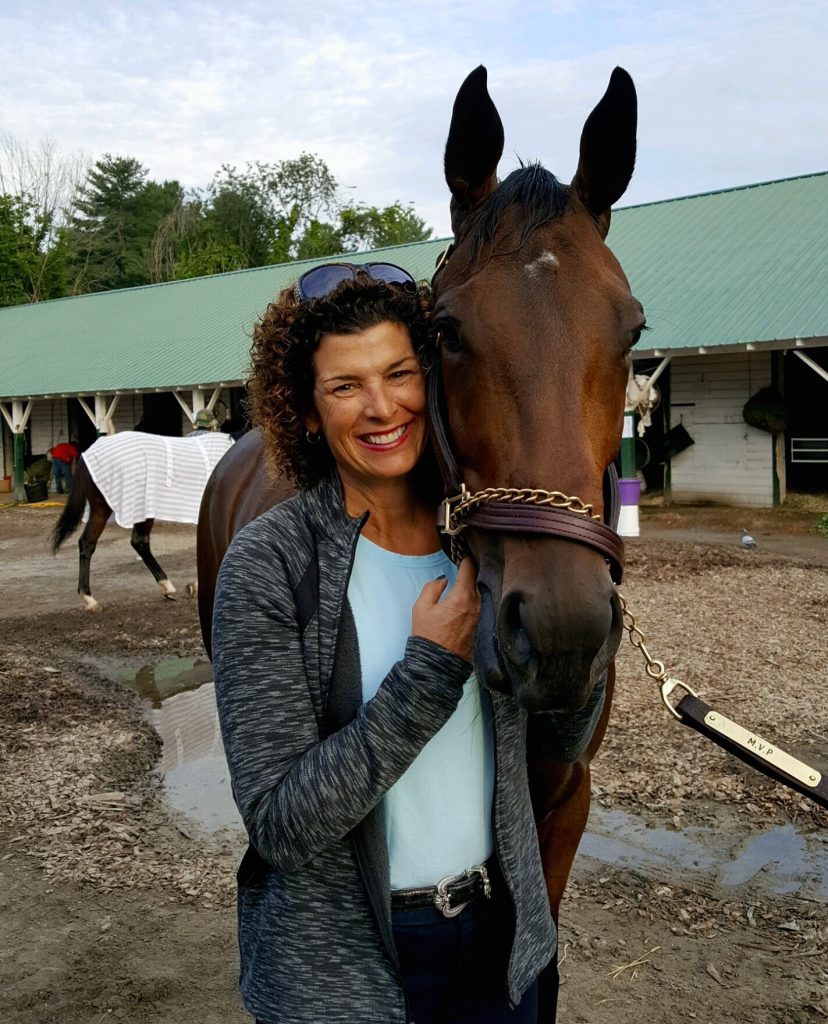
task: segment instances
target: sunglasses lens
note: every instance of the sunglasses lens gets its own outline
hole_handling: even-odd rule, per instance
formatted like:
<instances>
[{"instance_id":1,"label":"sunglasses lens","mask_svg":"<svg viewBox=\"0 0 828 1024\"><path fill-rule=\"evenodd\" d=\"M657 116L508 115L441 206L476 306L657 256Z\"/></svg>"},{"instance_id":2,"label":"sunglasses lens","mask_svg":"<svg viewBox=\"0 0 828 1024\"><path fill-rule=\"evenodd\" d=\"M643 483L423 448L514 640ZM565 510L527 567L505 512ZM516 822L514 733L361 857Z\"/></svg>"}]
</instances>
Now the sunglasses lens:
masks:
<instances>
[{"instance_id":1,"label":"sunglasses lens","mask_svg":"<svg viewBox=\"0 0 828 1024\"><path fill-rule=\"evenodd\" d=\"M402 268L392 264L380 263L365 264L365 268L372 278L388 283L415 284L414 280L412 276Z\"/></svg>"},{"instance_id":2,"label":"sunglasses lens","mask_svg":"<svg viewBox=\"0 0 828 1024\"><path fill-rule=\"evenodd\" d=\"M323 297L335 288L341 281L354 278L354 271L351 266L340 264L330 264L311 269L301 276L298 282L299 292L301 299L305 300Z\"/></svg>"},{"instance_id":3,"label":"sunglasses lens","mask_svg":"<svg viewBox=\"0 0 828 1024\"><path fill-rule=\"evenodd\" d=\"M380 263L370 263L360 265L338 264L330 264L313 268L300 277L297 283L299 296L303 300L321 298L328 295L341 281L355 279L361 271L375 280L390 284L415 284L413 277L404 269L392 264Z\"/></svg>"}]
</instances>

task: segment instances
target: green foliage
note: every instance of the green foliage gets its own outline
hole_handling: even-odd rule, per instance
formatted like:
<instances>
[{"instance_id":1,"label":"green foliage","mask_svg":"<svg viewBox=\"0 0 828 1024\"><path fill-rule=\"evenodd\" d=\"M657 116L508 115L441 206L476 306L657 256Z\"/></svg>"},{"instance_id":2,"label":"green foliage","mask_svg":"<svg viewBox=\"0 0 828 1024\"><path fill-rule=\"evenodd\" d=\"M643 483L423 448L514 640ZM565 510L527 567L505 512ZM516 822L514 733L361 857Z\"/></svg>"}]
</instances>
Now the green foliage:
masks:
<instances>
[{"instance_id":1,"label":"green foliage","mask_svg":"<svg viewBox=\"0 0 828 1024\"><path fill-rule=\"evenodd\" d=\"M174 268L174 279L183 279L210 275L242 269L246 267L246 255L240 247L230 244L222 246L215 242L209 241L181 254Z\"/></svg>"},{"instance_id":2,"label":"green foliage","mask_svg":"<svg viewBox=\"0 0 828 1024\"><path fill-rule=\"evenodd\" d=\"M106 154L94 164L81 188L74 213L69 222L68 231L72 249L71 271L74 277L73 291L98 291L150 283L154 240L159 222L173 211L183 198L183 191L179 183L173 181L160 183L146 180L148 172L137 159Z\"/></svg>"},{"instance_id":3,"label":"green foliage","mask_svg":"<svg viewBox=\"0 0 828 1024\"><path fill-rule=\"evenodd\" d=\"M38 212L27 198L19 196L0 195L0 306L16 305L61 296L63 292L65 261L65 247L58 238L49 249L46 243L50 233L50 225L46 216Z\"/></svg>"},{"instance_id":4,"label":"green foliage","mask_svg":"<svg viewBox=\"0 0 828 1024\"><path fill-rule=\"evenodd\" d=\"M200 276L289 261L320 258L345 252L424 240L432 233L411 207L398 202L384 208L340 203L338 183L322 158L304 152L298 158L271 163L248 163L242 170L225 164L204 191L187 193L177 181L153 182L146 169L136 158L105 154L86 171L68 206L34 204L26 195L0 194L0 306L62 296Z\"/></svg>"},{"instance_id":5,"label":"green foliage","mask_svg":"<svg viewBox=\"0 0 828 1024\"><path fill-rule=\"evenodd\" d=\"M301 260L321 258L340 253L346 250L341 231L331 224L316 220L311 220L307 225L303 233L295 245L295 258Z\"/></svg>"},{"instance_id":6,"label":"green foliage","mask_svg":"<svg viewBox=\"0 0 828 1024\"><path fill-rule=\"evenodd\" d=\"M828 540L828 513L822 515L819 521L812 526L812 531L819 534Z\"/></svg>"},{"instance_id":7,"label":"green foliage","mask_svg":"<svg viewBox=\"0 0 828 1024\"><path fill-rule=\"evenodd\" d=\"M347 250L360 250L377 248L427 240L431 236L431 231L422 219L418 217L412 207L397 202L382 209L360 205L347 206L340 211L341 232Z\"/></svg>"},{"instance_id":8,"label":"green foliage","mask_svg":"<svg viewBox=\"0 0 828 1024\"><path fill-rule=\"evenodd\" d=\"M21 304L29 301L28 283L36 271L37 263L37 253L32 231L26 220L29 209L28 204L21 198L3 194L0 198L0 303L4 306Z\"/></svg>"}]
</instances>

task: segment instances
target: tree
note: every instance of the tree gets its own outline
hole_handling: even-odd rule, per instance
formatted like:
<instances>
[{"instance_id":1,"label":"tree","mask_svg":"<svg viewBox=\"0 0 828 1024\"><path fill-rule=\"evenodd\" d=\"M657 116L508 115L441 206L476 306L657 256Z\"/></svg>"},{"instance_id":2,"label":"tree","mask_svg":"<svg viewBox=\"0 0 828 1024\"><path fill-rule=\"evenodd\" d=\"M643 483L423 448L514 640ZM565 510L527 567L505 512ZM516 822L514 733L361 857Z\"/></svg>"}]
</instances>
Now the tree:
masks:
<instances>
[{"instance_id":1,"label":"tree","mask_svg":"<svg viewBox=\"0 0 828 1024\"><path fill-rule=\"evenodd\" d=\"M8 133L0 133L0 193L8 200L4 209L4 231L8 232L13 221L25 236L31 259L26 261L26 301L35 302L65 294L67 287L66 275L70 247L65 232L66 221L72 214L79 185L87 171L88 159L79 153L60 155L54 142L47 139L32 148Z\"/></svg>"},{"instance_id":2,"label":"tree","mask_svg":"<svg viewBox=\"0 0 828 1024\"><path fill-rule=\"evenodd\" d=\"M337 184L325 162L317 155L302 153L298 158L271 164L259 162L248 164L243 172L225 164L210 186L205 223L208 236L220 245L235 244L246 253L249 266L286 262L297 257L301 240L305 238L305 249L318 244L323 216L335 214Z\"/></svg>"},{"instance_id":3,"label":"tree","mask_svg":"<svg viewBox=\"0 0 828 1024\"><path fill-rule=\"evenodd\" d=\"M398 201L381 209L360 204L347 206L340 210L340 231L343 248L351 251L377 248L427 240L432 233L423 220L417 216L412 206L406 206Z\"/></svg>"},{"instance_id":4,"label":"tree","mask_svg":"<svg viewBox=\"0 0 828 1024\"><path fill-rule=\"evenodd\" d=\"M68 222L73 244L74 292L95 291L150 283L153 263L154 242L159 223L181 203L184 195L182 187L175 181L155 182L146 180L148 171L136 158L105 155L93 165L79 191L75 212Z\"/></svg>"},{"instance_id":5,"label":"tree","mask_svg":"<svg viewBox=\"0 0 828 1024\"><path fill-rule=\"evenodd\" d=\"M307 225L303 233L295 245L295 258L298 260L315 259L333 255L346 251L341 230L330 223L312 220Z\"/></svg>"},{"instance_id":6,"label":"tree","mask_svg":"<svg viewBox=\"0 0 828 1024\"><path fill-rule=\"evenodd\" d=\"M30 285L38 270L39 256L33 230L29 223L31 208L29 203L17 196L0 195L0 307L30 302Z\"/></svg>"},{"instance_id":7,"label":"tree","mask_svg":"<svg viewBox=\"0 0 828 1024\"><path fill-rule=\"evenodd\" d=\"M430 238L431 231L413 209L398 202L384 208L362 205L342 205L338 198L339 186L323 159L313 154L303 153L297 158L272 164L259 162L248 164L244 170L225 165L215 177L207 192L202 209L201 246L220 256L221 265L228 268L238 260L250 267L302 259L319 258L347 251L400 244ZM191 247L186 264L202 266L204 261L195 258L195 249ZM174 276L182 276L179 268Z\"/></svg>"}]
</instances>

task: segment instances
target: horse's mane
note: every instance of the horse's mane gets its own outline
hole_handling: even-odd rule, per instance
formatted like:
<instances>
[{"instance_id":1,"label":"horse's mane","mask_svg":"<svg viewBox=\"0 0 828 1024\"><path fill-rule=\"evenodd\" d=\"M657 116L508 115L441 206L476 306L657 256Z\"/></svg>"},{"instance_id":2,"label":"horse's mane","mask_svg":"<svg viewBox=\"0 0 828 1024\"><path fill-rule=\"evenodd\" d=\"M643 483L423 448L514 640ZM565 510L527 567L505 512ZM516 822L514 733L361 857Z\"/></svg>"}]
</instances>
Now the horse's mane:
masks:
<instances>
[{"instance_id":1,"label":"horse's mane","mask_svg":"<svg viewBox=\"0 0 828 1024\"><path fill-rule=\"evenodd\" d=\"M520 206L525 214L519 246L523 244L530 233L543 224L556 219L562 215L569 201L569 188L558 181L556 177L539 163L533 162L520 167L508 175L467 223L464 235L472 240L470 262L475 261L487 247L491 249L498 224L505 211L513 206Z\"/></svg>"}]
</instances>

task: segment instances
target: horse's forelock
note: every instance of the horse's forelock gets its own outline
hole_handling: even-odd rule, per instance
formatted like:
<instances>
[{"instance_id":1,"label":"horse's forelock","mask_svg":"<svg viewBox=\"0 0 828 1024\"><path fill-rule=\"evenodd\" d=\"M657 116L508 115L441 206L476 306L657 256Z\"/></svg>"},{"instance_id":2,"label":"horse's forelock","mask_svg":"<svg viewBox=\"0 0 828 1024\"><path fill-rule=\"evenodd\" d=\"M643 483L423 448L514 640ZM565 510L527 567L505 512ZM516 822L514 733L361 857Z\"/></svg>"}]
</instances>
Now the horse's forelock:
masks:
<instances>
[{"instance_id":1,"label":"horse's forelock","mask_svg":"<svg viewBox=\"0 0 828 1024\"><path fill-rule=\"evenodd\" d=\"M463 239L470 239L469 263L476 261L487 247L492 249L497 228L504 213L513 207L519 207L521 211L520 230L520 246L537 227L561 217L567 207L571 190L539 163L535 162L521 167L511 173L497 188L481 207L466 219L463 232Z\"/></svg>"}]
</instances>

